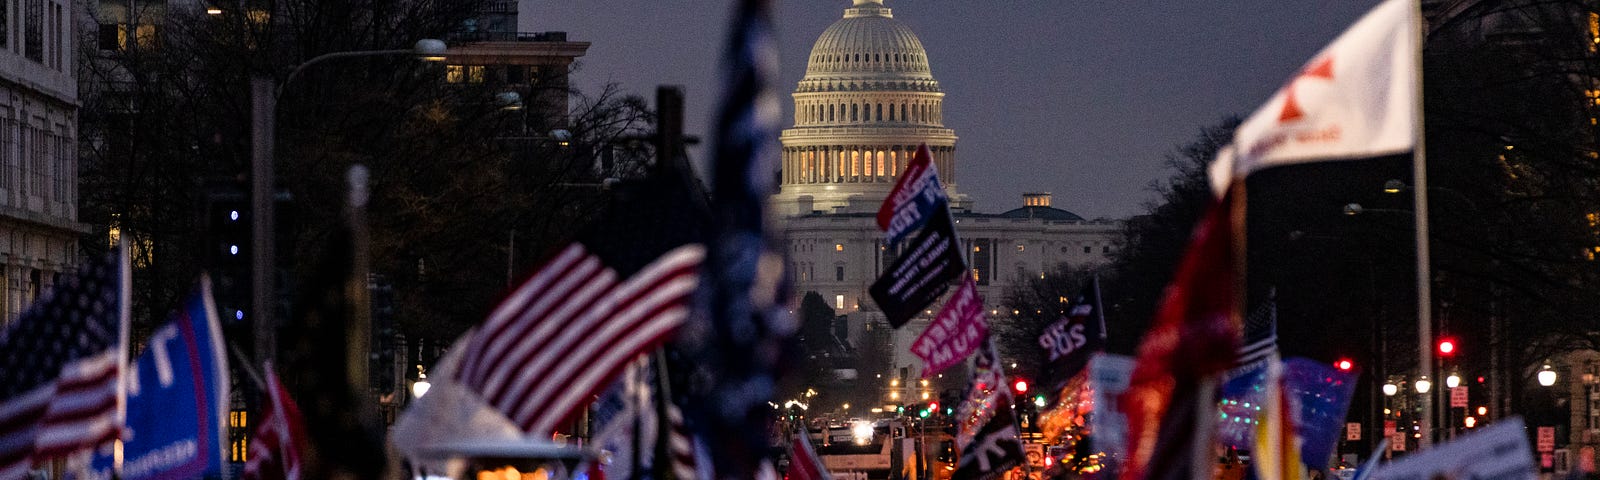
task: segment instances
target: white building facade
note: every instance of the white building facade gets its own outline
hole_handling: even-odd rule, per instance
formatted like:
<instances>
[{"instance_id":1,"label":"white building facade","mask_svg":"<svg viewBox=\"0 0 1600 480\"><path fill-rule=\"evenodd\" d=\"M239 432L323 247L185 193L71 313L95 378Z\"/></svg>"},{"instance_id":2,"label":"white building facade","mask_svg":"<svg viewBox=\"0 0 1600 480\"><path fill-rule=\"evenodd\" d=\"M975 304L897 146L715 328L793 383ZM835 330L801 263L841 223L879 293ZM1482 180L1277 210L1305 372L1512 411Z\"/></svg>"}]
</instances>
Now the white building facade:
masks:
<instances>
[{"instance_id":1,"label":"white building facade","mask_svg":"<svg viewBox=\"0 0 1600 480\"><path fill-rule=\"evenodd\" d=\"M0 325L9 323L62 273L72 270L79 260L78 240L89 229L77 221L77 113L78 107L72 2L53 0L0 0L0 287Z\"/></svg>"},{"instance_id":2,"label":"white building facade","mask_svg":"<svg viewBox=\"0 0 1600 480\"><path fill-rule=\"evenodd\" d=\"M933 75L926 52L917 37L878 0L856 0L841 18L821 34L808 58L808 68L793 95L795 106L794 125L780 135L783 148L780 192L772 198L772 207L787 238L798 297L816 291L839 314L848 316L849 343L865 349L867 332L880 332L888 326L866 291L898 255L898 246L886 244L874 215L919 144L928 144L943 187L952 200L955 225L969 270L991 315L1010 315L1003 302L1010 288L1060 266L1086 267L1105 263L1113 252L1121 222L1087 219L1051 206L1049 193L1026 194L1022 205L998 214L977 213L972 201L957 191L956 134L941 123L945 97ZM922 365L907 349L941 305L936 302L924 316L888 335L895 370L906 366L914 377Z\"/></svg>"}]
</instances>

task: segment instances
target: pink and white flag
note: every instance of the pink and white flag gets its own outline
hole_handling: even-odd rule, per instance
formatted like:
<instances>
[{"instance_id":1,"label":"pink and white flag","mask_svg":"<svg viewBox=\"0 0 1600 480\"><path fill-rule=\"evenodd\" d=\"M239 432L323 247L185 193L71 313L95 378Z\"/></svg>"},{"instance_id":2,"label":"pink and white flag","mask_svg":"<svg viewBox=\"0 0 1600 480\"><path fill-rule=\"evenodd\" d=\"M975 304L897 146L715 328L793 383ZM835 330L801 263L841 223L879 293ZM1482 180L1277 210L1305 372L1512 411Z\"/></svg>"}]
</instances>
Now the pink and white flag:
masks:
<instances>
[{"instance_id":1,"label":"pink and white flag","mask_svg":"<svg viewBox=\"0 0 1600 480\"><path fill-rule=\"evenodd\" d=\"M1211 169L1213 187L1223 191L1229 183L1260 169L1296 163L1360 158L1394 154L1413 149L1415 144L1416 108L1419 76L1415 66L1416 40L1413 28L1419 16L1410 0L1387 0L1376 7L1316 55L1259 109L1237 128L1233 142L1221 151Z\"/></svg>"},{"instance_id":2,"label":"pink and white flag","mask_svg":"<svg viewBox=\"0 0 1600 480\"><path fill-rule=\"evenodd\" d=\"M977 294L975 284L970 276L963 276L963 283L951 296L931 323L914 342L910 350L925 363L922 376L926 378L960 362L977 349L989 333L982 310L982 302Z\"/></svg>"}]
</instances>

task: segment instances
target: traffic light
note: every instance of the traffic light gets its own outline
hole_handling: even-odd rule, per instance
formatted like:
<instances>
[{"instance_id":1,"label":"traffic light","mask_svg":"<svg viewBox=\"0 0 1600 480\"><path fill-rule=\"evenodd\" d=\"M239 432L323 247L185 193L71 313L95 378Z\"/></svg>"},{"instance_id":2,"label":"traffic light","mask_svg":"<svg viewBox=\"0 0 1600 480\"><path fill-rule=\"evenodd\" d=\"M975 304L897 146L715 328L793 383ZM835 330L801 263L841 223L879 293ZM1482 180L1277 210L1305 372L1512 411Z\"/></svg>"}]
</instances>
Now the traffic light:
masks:
<instances>
[{"instance_id":1,"label":"traffic light","mask_svg":"<svg viewBox=\"0 0 1600 480\"><path fill-rule=\"evenodd\" d=\"M1334 363L1335 367L1339 370L1344 372L1348 372L1352 370L1354 366L1353 361L1347 358L1341 358Z\"/></svg>"},{"instance_id":2,"label":"traffic light","mask_svg":"<svg viewBox=\"0 0 1600 480\"><path fill-rule=\"evenodd\" d=\"M1014 389L1017 393L1027 393L1029 385L1027 381L1022 379L1017 379L1013 385Z\"/></svg>"},{"instance_id":3,"label":"traffic light","mask_svg":"<svg viewBox=\"0 0 1600 480\"><path fill-rule=\"evenodd\" d=\"M1451 337L1444 337L1439 340L1438 345L1438 352L1441 356L1446 357L1452 356L1455 352L1457 348L1456 341Z\"/></svg>"},{"instance_id":4,"label":"traffic light","mask_svg":"<svg viewBox=\"0 0 1600 480\"><path fill-rule=\"evenodd\" d=\"M251 221L248 197L242 184L234 182L211 185L206 197L205 266L212 280L214 301L224 323L237 325L247 320L250 301L251 245Z\"/></svg>"},{"instance_id":5,"label":"traffic light","mask_svg":"<svg viewBox=\"0 0 1600 480\"><path fill-rule=\"evenodd\" d=\"M931 414L939 414L939 404L936 402L929 402L927 407L927 411L931 412Z\"/></svg>"}]
</instances>

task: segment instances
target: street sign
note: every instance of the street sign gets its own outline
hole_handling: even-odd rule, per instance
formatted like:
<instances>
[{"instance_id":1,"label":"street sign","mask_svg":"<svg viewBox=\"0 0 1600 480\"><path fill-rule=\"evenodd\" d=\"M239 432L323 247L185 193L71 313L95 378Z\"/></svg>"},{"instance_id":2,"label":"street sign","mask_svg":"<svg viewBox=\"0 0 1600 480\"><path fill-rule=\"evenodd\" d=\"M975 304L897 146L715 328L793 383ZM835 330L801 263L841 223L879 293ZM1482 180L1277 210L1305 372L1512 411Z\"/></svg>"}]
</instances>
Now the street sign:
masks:
<instances>
[{"instance_id":1,"label":"street sign","mask_svg":"<svg viewBox=\"0 0 1600 480\"><path fill-rule=\"evenodd\" d=\"M1465 384L1451 389L1450 396L1450 407L1459 407L1464 408L1468 406L1468 388Z\"/></svg>"},{"instance_id":2,"label":"street sign","mask_svg":"<svg viewBox=\"0 0 1600 480\"><path fill-rule=\"evenodd\" d=\"M1404 433L1396 431L1390 434L1390 445L1391 451L1406 451L1406 437Z\"/></svg>"},{"instance_id":3,"label":"street sign","mask_svg":"<svg viewBox=\"0 0 1600 480\"><path fill-rule=\"evenodd\" d=\"M1394 420L1384 420L1384 429L1383 431L1385 436L1390 436L1392 437L1397 430L1397 422Z\"/></svg>"},{"instance_id":4,"label":"street sign","mask_svg":"<svg viewBox=\"0 0 1600 480\"><path fill-rule=\"evenodd\" d=\"M1361 424L1357 422L1346 422L1346 441L1357 441L1361 440Z\"/></svg>"},{"instance_id":5,"label":"street sign","mask_svg":"<svg viewBox=\"0 0 1600 480\"><path fill-rule=\"evenodd\" d=\"M1537 428L1536 445L1536 451L1546 453L1554 451L1555 445L1555 428L1552 426L1542 426Z\"/></svg>"}]
</instances>

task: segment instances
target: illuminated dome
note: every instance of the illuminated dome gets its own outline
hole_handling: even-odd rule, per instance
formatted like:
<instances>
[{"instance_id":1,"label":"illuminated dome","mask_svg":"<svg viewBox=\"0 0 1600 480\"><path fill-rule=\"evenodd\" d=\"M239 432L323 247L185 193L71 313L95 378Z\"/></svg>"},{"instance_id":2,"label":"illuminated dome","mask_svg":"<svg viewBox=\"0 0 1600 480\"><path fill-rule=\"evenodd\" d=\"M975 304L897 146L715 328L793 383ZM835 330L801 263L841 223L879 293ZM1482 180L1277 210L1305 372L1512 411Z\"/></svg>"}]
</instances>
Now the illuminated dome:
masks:
<instances>
[{"instance_id":1,"label":"illuminated dome","mask_svg":"<svg viewBox=\"0 0 1600 480\"><path fill-rule=\"evenodd\" d=\"M855 6L846 10L845 17L833 24L820 35L809 56L806 74L797 91L822 91L831 89L884 88L937 90L937 84L933 79L924 47L909 27L894 19L890 9L875 1L857 0ZM882 86L873 82L888 82Z\"/></svg>"},{"instance_id":2,"label":"illuminated dome","mask_svg":"<svg viewBox=\"0 0 1600 480\"><path fill-rule=\"evenodd\" d=\"M894 18L890 9L879 0L853 0L854 4L819 36L810 54L806 73L793 94L795 105L794 127L782 132L783 156L781 188L774 201L780 213L793 215L822 212L875 210L919 144L928 144L943 184L958 207L965 205L965 198L955 194L955 133L942 124L943 94L932 74L923 45L911 29Z\"/></svg>"}]
</instances>

